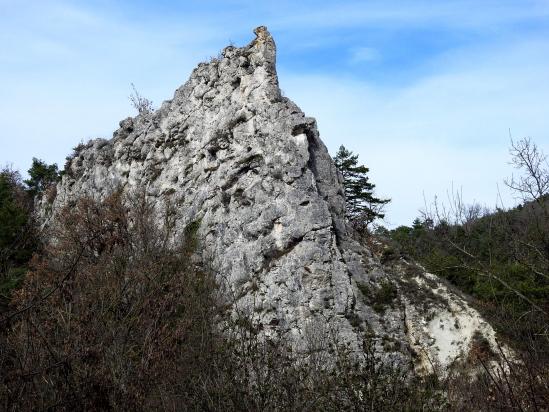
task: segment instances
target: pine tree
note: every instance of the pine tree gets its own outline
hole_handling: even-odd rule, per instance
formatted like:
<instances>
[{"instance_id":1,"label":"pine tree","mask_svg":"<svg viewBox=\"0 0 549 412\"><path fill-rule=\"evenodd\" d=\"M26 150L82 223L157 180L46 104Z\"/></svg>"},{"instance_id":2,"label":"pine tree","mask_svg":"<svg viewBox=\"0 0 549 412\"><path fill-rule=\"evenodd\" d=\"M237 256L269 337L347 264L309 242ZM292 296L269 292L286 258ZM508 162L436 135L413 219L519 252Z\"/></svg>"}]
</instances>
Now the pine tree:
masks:
<instances>
[{"instance_id":1,"label":"pine tree","mask_svg":"<svg viewBox=\"0 0 549 412\"><path fill-rule=\"evenodd\" d=\"M341 146L335 156L334 161L336 166L343 176L343 183L345 191L346 201L346 217L353 226L359 230L365 230L375 219L384 217L384 208L386 204L390 202L390 199L383 199L375 197L374 191L375 185L369 181L367 174L369 170L366 166L358 164L358 155L354 154L343 146Z\"/></svg>"},{"instance_id":2,"label":"pine tree","mask_svg":"<svg viewBox=\"0 0 549 412\"><path fill-rule=\"evenodd\" d=\"M0 319L2 312L11 298L11 293L22 280L26 271L26 266L36 248L37 244L32 219L32 199L21 182L21 178L19 173L10 169L5 168L0 171Z\"/></svg>"},{"instance_id":3,"label":"pine tree","mask_svg":"<svg viewBox=\"0 0 549 412\"><path fill-rule=\"evenodd\" d=\"M40 159L33 158L31 167L28 171L30 178L24 181L28 188L30 193L34 196L43 192L46 188L60 180L60 175L57 164L53 164L49 165Z\"/></svg>"}]
</instances>

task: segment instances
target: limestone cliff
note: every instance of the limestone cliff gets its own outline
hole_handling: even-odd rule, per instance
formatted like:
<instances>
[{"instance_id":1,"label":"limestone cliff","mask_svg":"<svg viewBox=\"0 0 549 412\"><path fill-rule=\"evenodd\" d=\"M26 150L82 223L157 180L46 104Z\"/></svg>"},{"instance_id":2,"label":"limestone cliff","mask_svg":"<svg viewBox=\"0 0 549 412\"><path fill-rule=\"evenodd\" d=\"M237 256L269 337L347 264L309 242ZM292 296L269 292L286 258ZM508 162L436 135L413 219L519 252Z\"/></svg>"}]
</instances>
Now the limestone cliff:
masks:
<instances>
[{"instance_id":1,"label":"limestone cliff","mask_svg":"<svg viewBox=\"0 0 549 412\"><path fill-rule=\"evenodd\" d=\"M199 222L200 254L226 286L233 305L254 315L266 334L286 334L302 348L309 338L337 333L338 338L358 349L365 335L374 335L379 349L390 361L407 362L420 353L421 363L447 365L466 354L475 331L479 330L494 343L494 332L487 324L460 319L471 328L456 329L451 319L460 303L450 304L445 298L426 300L427 308L417 306L412 298L420 292L433 297L442 290L436 279L421 272L409 277L404 270L386 270L368 249L354 241L347 230L344 217L344 197L340 178L325 146L320 139L315 120L306 116L292 101L281 95L276 72L276 49L274 41L265 27L255 29L256 38L246 47L226 47L218 58L198 65L187 82L156 111L123 120L111 140L94 139L75 154L58 186L56 199L41 199L41 215L46 225L55 221L55 211L84 194L102 198L117 187L127 191L142 187L150 198L160 203L168 199L178 210L177 228L181 231L191 223ZM430 327L432 312L439 309L447 325ZM477 319L478 314L469 308L458 316Z\"/></svg>"}]
</instances>

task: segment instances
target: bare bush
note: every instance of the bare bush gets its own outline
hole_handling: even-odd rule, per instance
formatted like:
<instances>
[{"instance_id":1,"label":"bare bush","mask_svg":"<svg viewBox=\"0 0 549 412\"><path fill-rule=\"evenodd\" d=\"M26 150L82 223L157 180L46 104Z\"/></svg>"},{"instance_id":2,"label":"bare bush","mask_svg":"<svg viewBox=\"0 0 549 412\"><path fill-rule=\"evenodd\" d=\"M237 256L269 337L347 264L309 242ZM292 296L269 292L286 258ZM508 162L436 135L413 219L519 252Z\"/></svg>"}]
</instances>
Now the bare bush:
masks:
<instances>
[{"instance_id":1,"label":"bare bush","mask_svg":"<svg viewBox=\"0 0 549 412\"><path fill-rule=\"evenodd\" d=\"M498 331L502 339L516 350L516 359L502 359L497 376L488 370L474 383L465 384L468 380L461 375L462 383L457 379L448 384L458 395L450 393L452 399L472 400L465 409L473 408L473 405L484 405L479 409L524 410L543 410L549 399L549 286L549 170L546 157L530 138L511 143L512 164L522 171L520 176L508 179L506 183L523 203L507 210L503 205L492 210L464 203L461 193L453 190L445 205L436 200L424 210L422 219L412 228L401 228L397 235L408 243L408 251L431 271L446 278L477 298L476 306Z\"/></svg>"},{"instance_id":2,"label":"bare bush","mask_svg":"<svg viewBox=\"0 0 549 412\"><path fill-rule=\"evenodd\" d=\"M35 258L32 269L12 303L11 312L1 319L0 348L0 408L7 411L32 410L384 410L426 408L433 410L444 404L434 382L412 381L405 372L387 366L374 355L373 347L366 344L361 360L335 338L312 345L308 353L295 353L284 337L269 339L259 337L262 324L247 315L227 316L225 302L219 295L221 291L212 274L193 263L191 257L200 246L196 235L200 222L191 223L180 240L173 231L173 207L165 206L163 219L142 193L129 199L116 191L102 202L85 197L62 210L52 234L55 240L40 257ZM319 347L331 355L331 367L317 356Z\"/></svg>"},{"instance_id":3,"label":"bare bush","mask_svg":"<svg viewBox=\"0 0 549 412\"><path fill-rule=\"evenodd\" d=\"M115 193L101 203L86 198L63 210L58 218L61 224L54 232L55 241L48 249L44 257L36 259L23 287L16 295L13 312L0 321L10 329L3 348L3 374L0 395L5 410L81 409L90 410L118 408L131 411L147 405L156 408L175 386L194 378L209 366L208 355L216 341L211 326L215 313L213 279L190 263L186 242L181 242L178 248L171 250L166 247L166 232L169 228L156 226L152 206L140 195L132 211L125 206L120 193Z\"/></svg>"},{"instance_id":4,"label":"bare bush","mask_svg":"<svg viewBox=\"0 0 549 412\"><path fill-rule=\"evenodd\" d=\"M132 92L129 98L131 102L133 107L137 110L139 114L149 114L153 112L153 102L140 94L133 83L131 83Z\"/></svg>"},{"instance_id":5,"label":"bare bush","mask_svg":"<svg viewBox=\"0 0 549 412\"><path fill-rule=\"evenodd\" d=\"M547 157L538 147L531 138L523 138L516 142L511 139L511 144L510 153L512 158L511 163L514 167L523 173L517 177L513 176L506 180L506 185L521 197L524 202L539 201L549 194L549 164L547 161Z\"/></svg>"},{"instance_id":6,"label":"bare bush","mask_svg":"<svg viewBox=\"0 0 549 412\"><path fill-rule=\"evenodd\" d=\"M466 373L458 369L453 371L446 384L448 397L453 410L460 411L464 410L469 411L545 411L549 401L549 383L546 378L549 371L545 362L537 354L525 353L518 353L517 356L509 357L502 348L498 346L499 350L496 364L489 364L481 351L471 353L469 361L482 370L473 379Z\"/></svg>"}]
</instances>

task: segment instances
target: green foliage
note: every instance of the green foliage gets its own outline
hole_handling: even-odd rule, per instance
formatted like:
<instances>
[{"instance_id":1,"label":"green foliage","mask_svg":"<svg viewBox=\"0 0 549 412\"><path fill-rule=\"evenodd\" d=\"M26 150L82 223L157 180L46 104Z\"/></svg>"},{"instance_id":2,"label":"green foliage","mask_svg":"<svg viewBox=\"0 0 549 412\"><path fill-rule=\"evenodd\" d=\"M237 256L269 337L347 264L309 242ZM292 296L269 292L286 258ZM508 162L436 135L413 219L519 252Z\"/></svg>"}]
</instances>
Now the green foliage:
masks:
<instances>
[{"instance_id":1,"label":"green foliage","mask_svg":"<svg viewBox=\"0 0 549 412\"><path fill-rule=\"evenodd\" d=\"M430 221L421 221L417 218L412 227L402 226L390 231L391 239L401 248L403 253L413 258L425 266L427 270L444 278L460 289L478 300L479 306L495 325L499 327L499 331L514 341L518 346L522 346L527 335L541 344L546 345L543 323L548 319L540 310L549 311L549 280L545 258L539 253L532 253L524 245L534 246L536 251L542 251L544 247L543 225L548 226L549 222L540 221L536 218L539 205L526 204L507 211L497 210L461 224L451 224L441 221L435 225ZM534 309L540 322L528 323L517 320ZM519 328L509 326L514 318ZM549 203L545 200L542 207L548 207Z\"/></svg>"},{"instance_id":2,"label":"green foliage","mask_svg":"<svg viewBox=\"0 0 549 412\"><path fill-rule=\"evenodd\" d=\"M4 276L0 278L0 306L4 301L6 303L10 301L12 293L15 290L21 285L24 279L27 269L23 267L19 267L15 268L10 268Z\"/></svg>"},{"instance_id":3,"label":"green foliage","mask_svg":"<svg viewBox=\"0 0 549 412\"><path fill-rule=\"evenodd\" d=\"M361 282L357 282L357 286L367 302L371 305L376 312L381 313L385 312L386 309L393 304L398 295L396 286L388 280L382 279L375 287L374 285L370 286L368 284Z\"/></svg>"},{"instance_id":4,"label":"green foliage","mask_svg":"<svg viewBox=\"0 0 549 412\"><path fill-rule=\"evenodd\" d=\"M482 211L477 207L465 207L461 205L456 209L460 219L436 216L436 224L430 219L416 219L411 227L401 226L389 232L394 248L400 248L401 254L411 257L422 264L428 271L448 280L452 284L475 298L471 301L498 332L498 338L515 348L515 359L503 359L498 366L497 374L492 373L486 366L487 359L491 357L490 347L478 334L473 338L469 355L474 365L482 365L484 372L474 380L458 374L447 381L449 398L456 410L544 410L538 407L549 402L547 379L549 368L549 342L548 338L549 312L549 208L549 198L544 196L509 210Z\"/></svg>"},{"instance_id":5,"label":"green foliage","mask_svg":"<svg viewBox=\"0 0 549 412\"><path fill-rule=\"evenodd\" d=\"M391 304L397 296L397 291L395 286L390 282L385 280L380 283L380 287L375 296L376 301L382 304Z\"/></svg>"},{"instance_id":6,"label":"green foliage","mask_svg":"<svg viewBox=\"0 0 549 412\"><path fill-rule=\"evenodd\" d=\"M187 249L191 252L195 251L199 244L198 233L201 223L201 219L198 219L189 223L185 228L184 232L184 236Z\"/></svg>"},{"instance_id":7,"label":"green foliage","mask_svg":"<svg viewBox=\"0 0 549 412\"><path fill-rule=\"evenodd\" d=\"M67 175L70 177L75 178L75 177L71 168L71 164L74 159L79 156L82 151L86 148L86 145L82 140L77 146L73 147L73 149L72 153L68 155L65 159L66 160L64 166L63 170L59 173L59 176Z\"/></svg>"},{"instance_id":8,"label":"green foliage","mask_svg":"<svg viewBox=\"0 0 549 412\"><path fill-rule=\"evenodd\" d=\"M28 172L30 178L23 182L28 186L29 190L33 196L40 194L51 185L59 181L60 175L57 164L48 165L43 161L33 157L32 165Z\"/></svg>"},{"instance_id":9,"label":"green foliage","mask_svg":"<svg viewBox=\"0 0 549 412\"><path fill-rule=\"evenodd\" d=\"M31 218L32 200L22 185L19 173L11 170L5 169L0 172L0 304L8 302L12 292L19 284L26 270L26 266L36 247L36 243Z\"/></svg>"},{"instance_id":10,"label":"green foliage","mask_svg":"<svg viewBox=\"0 0 549 412\"><path fill-rule=\"evenodd\" d=\"M11 255L18 252L10 250L19 237L21 237L29 217L27 212L18 201L17 196L18 175L4 170L0 175L0 248L4 254L9 253Z\"/></svg>"},{"instance_id":11,"label":"green foliage","mask_svg":"<svg viewBox=\"0 0 549 412\"><path fill-rule=\"evenodd\" d=\"M359 229L364 229L376 219L384 217L383 208L391 200L378 198L374 194L375 185L369 181L368 174L369 170L366 166L358 164L358 156L341 145L334 159L334 163L343 176L343 183L345 191L346 203L346 214L348 219Z\"/></svg>"},{"instance_id":12,"label":"green foliage","mask_svg":"<svg viewBox=\"0 0 549 412\"><path fill-rule=\"evenodd\" d=\"M381 313L385 311L388 306L390 306L397 297L397 290L395 286L390 282L384 279L380 284L378 289L374 293L372 297L373 308L376 312Z\"/></svg>"}]
</instances>

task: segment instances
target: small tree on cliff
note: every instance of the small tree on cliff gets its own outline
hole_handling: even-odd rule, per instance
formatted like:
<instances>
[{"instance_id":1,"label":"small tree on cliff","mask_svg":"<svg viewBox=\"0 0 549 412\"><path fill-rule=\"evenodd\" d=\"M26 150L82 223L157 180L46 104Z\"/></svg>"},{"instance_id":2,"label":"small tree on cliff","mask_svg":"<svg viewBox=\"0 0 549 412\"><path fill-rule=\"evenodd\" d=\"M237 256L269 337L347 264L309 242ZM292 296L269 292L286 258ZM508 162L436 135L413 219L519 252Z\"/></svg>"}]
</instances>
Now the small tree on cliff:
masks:
<instances>
[{"instance_id":1,"label":"small tree on cliff","mask_svg":"<svg viewBox=\"0 0 549 412\"><path fill-rule=\"evenodd\" d=\"M357 230L365 230L375 219L384 217L384 208L386 204L390 202L390 199L382 199L375 196L374 191L375 185L369 181L367 174L369 170L366 166L358 164L358 155L354 154L343 146L341 146L335 156L334 161L336 166L343 176L343 181L346 199L346 214L347 218Z\"/></svg>"},{"instance_id":2,"label":"small tree on cliff","mask_svg":"<svg viewBox=\"0 0 549 412\"><path fill-rule=\"evenodd\" d=\"M26 184L31 195L34 196L41 193L51 185L59 181L60 179L60 174L56 163L50 165L39 159L33 157L31 168L28 170L29 178L23 182Z\"/></svg>"}]
</instances>

